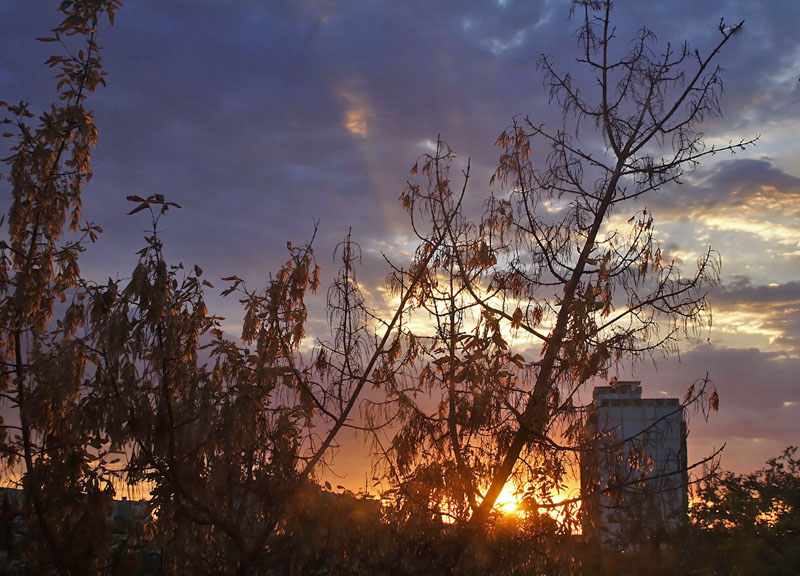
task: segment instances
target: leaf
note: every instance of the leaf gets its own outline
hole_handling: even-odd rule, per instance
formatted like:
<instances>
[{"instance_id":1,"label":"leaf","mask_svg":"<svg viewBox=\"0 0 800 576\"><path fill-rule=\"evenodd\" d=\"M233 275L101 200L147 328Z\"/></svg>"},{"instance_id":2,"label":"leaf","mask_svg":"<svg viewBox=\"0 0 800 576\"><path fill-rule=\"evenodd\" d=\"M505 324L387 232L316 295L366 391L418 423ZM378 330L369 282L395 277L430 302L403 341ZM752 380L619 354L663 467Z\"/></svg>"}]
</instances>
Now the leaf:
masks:
<instances>
[{"instance_id":1,"label":"leaf","mask_svg":"<svg viewBox=\"0 0 800 576\"><path fill-rule=\"evenodd\" d=\"M144 199L137 195L130 195L125 198L129 201L136 202L145 202L145 199Z\"/></svg>"},{"instance_id":2,"label":"leaf","mask_svg":"<svg viewBox=\"0 0 800 576\"><path fill-rule=\"evenodd\" d=\"M148 202L144 202L126 214L127 215L132 215L137 213L148 208L149 206Z\"/></svg>"},{"instance_id":3,"label":"leaf","mask_svg":"<svg viewBox=\"0 0 800 576\"><path fill-rule=\"evenodd\" d=\"M687 404L692 400L694 393L695 388L695 384L693 383L687 390L684 396L683 395L682 403L686 405Z\"/></svg>"},{"instance_id":4,"label":"leaf","mask_svg":"<svg viewBox=\"0 0 800 576\"><path fill-rule=\"evenodd\" d=\"M518 306L512 316L511 325L512 323L512 328L516 329L520 327L523 319L523 312Z\"/></svg>"}]
</instances>

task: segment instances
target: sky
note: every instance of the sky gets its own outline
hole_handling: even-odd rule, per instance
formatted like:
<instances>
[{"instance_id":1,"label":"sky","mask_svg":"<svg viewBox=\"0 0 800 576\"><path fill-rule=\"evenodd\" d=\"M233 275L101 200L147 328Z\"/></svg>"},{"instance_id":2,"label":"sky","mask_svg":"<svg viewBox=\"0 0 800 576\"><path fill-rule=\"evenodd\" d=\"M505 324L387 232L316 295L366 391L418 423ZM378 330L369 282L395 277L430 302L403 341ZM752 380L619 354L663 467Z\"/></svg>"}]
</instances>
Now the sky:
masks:
<instances>
[{"instance_id":1,"label":"sky","mask_svg":"<svg viewBox=\"0 0 800 576\"><path fill-rule=\"evenodd\" d=\"M326 283L335 269L333 248L350 231L364 253L359 278L369 294L379 300L387 270L383 256L402 265L414 249L408 219L398 200L415 160L441 136L472 169L466 205L479 211L500 153L494 141L518 114L557 128L561 112L548 101L536 63L541 54L551 55L558 68L580 74L568 0L350 1L322 0L128 0L118 13L114 27L102 26L100 37L108 85L89 98L101 136L93 160L94 179L83 189L84 215L106 231L82 259L83 274L96 280L128 277L149 222L140 216L128 216L127 195L161 194L182 206L159 225L171 261L200 265L219 289L208 293L210 311L226 317L224 327L235 338L242 314L235 299L221 299L219 278L236 274L253 286L263 284L286 256L286 242L303 243L318 229L314 247ZM654 30L661 45L687 42L704 53L717 41L720 17L730 24L745 20L744 28L718 59L724 71L723 116L704 125L706 142L722 144L758 136L758 144L736 154L711 157L676 185L643 203L654 214L657 238L672 256L689 263L709 246L721 253L723 286L712 290L713 328L698 341L683 342L680 355L620 368L619 379L641 379L645 397L682 396L689 384L708 373L720 394L720 410L707 420L696 413L690 422L689 459L696 460L724 444L722 467L739 472L753 471L788 445L800 443L800 164L800 35L800 2L755 0L640 2L619 0L614 16L620 48L644 25ZM56 46L34 41L59 22L56 0L0 0L0 101L27 100L40 111L53 97L52 71L41 65ZM353 482L358 457L344 451L339 455L344 481ZM309 332L325 331L322 312L317 308ZM10 191L2 183L0 207L6 210Z\"/></svg>"}]
</instances>

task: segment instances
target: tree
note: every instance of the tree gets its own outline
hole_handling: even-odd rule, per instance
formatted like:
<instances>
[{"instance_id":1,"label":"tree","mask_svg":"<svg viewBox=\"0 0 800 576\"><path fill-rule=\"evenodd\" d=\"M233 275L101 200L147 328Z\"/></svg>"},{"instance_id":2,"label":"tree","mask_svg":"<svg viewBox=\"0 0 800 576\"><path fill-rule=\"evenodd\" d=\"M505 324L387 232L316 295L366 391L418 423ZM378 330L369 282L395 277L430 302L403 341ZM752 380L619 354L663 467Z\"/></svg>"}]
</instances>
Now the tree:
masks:
<instances>
[{"instance_id":1,"label":"tree","mask_svg":"<svg viewBox=\"0 0 800 576\"><path fill-rule=\"evenodd\" d=\"M2 121L7 127L4 137L15 139L3 178L11 188L12 200L7 217L7 235L0 245L0 361L3 365L0 392L17 419L0 423L0 450L4 472L25 490L24 516L29 537L21 554L30 569L44 573L75 574L93 571L103 559L105 540L105 511L111 502L111 474L106 466L108 452L102 432L88 413L82 394L84 358L76 332L82 311L81 294L74 293L80 282L77 259L85 243L94 240L101 229L81 219L80 189L91 177L91 149L96 145L98 134L90 113L83 106L88 95L104 82L96 33L101 17L112 22L119 0L97 0L82 2L62 1L63 19L43 41L78 44L73 54L52 56L46 63L57 72L59 101L32 123L34 116L26 103L0 105L7 115ZM56 305L76 297L63 316L55 320Z\"/></svg>"},{"instance_id":2,"label":"tree","mask_svg":"<svg viewBox=\"0 0 800 576\"><path fill-rule=\"evenodd\" d=\"M797 447L789 446L780 456L768 460L766 468L747 474L736 474L729 472L714 472L699 486L691 512L696 540L692 556L695 574L791 574L795 572L800 556L800 549L797 545L797 536L800 524L800 461L797 457Z\"/></svg>"},{"instance_id":3,"label":"tree","mask_svg":"<svg viewBox=\"0 0 800 576\"><path fill-rule=\"evenodd\" d=\"M414 305L432 319L433 329L427 332L404 325L406 359L417 370L391 382L386 391L394 404L380 404L375 411L398 428L394 438L378 440L389 478L403 503L449 517L474 535L490 521L497 497L511 479L524 489L524 498L550 508L554 491L561 488L577 454L595 441L584 437L576 395L591 378L606 377L618 363L676 351L681 338L701 331L711 320L705 289L718 281L719 257L710 247L701 253L696 268L688 273L663 254L654 235L653 214L640 204L668 184L676 184L706 156L747 147L753 140L706 147L699 125L720 113L721 79L716 57L743 25L719 25L720 39L706 57L686 45L657 52L654 33L643 28L622 56L616 55L611 1L574 1L571 9L581 17L579 62L594 80L593 91L579 90L570 74L561 74L550 56L538 60L551 101L562 109L563 125L553 130L528 118L517 118L496 140L503 151L493 181L501 186L500 195L490 197L483 220L470 223L461 208L470 173L465 170L461 192L453 192L449 172L454 155L441 141L433 154L423 156L411 171L428 179L410 183L402 199L421 242L416 259L429 261L423 281L412 289L409 272L396 266L391 281L398 295L414 292ZM685 405L704 400L715 410L717 393L691 388ZM514 340L539 347L539 359L524 358ZM629 230L618 229L611 215L626 218Z\"/></svg>"},{"instance_id":4,"label":"tree","mask_svg":"<svg viewBox=\"0 0 800 576\"><path fill-rule=\"evenodd\" d=\"M317 446L315 436L326 433L325 425L341 418L333 412L350 400L348 387L318 391L312 377L321 366L303 366L299 351L307 315L305 297L317 289L320 273L310 243L298 246L288 243L289 258L261 291L252 291L236 276L225 279L230 285L223 294L238 294L246 312L240 342L226 338L219 326L220 318L207 313L203 290L211 286L198 266L189 269L166 262L157 227L160 218L176 205L155 194L147 198L129 197L137 205L130 213L149 212L153 227L127 285L110 279L107 285L88 285L86 348L94 370L86 385L90 397L105 408L100 421L114 448L128 455L123 479L130 484L151 487L150 505L158 520L151 523L151 545L160 549L160 565L168 574L190 571L239 574L261 573L269 567L290 566L289 558L298 543L290 530L296 500L303 501L311 488L316 463L322 460L332 441ZM321 423L315 419L318 411L326 417Z\"/></svg>"},{"instance_id":5,"label":"tree","mask_svg":"<svg viewBox=\"0 0 800 576\"><path fill-rule=\"evenodd\" d=\"M104 13L112 20L119 3L115 0L61 3L64 21L45 42L75 35L85 38L86 48L69 57L53 56L49 65L60 68L61 103L42 116L39 129L28 128L28 105L6 106L20 135L9 160L13 201L9 214L9 241L2 244L2 303L3 398L16 409L20 423L2 423L4 470L25 488L26 551L18 557L25 569L64 574L97 572L109 560L119 561L107 570L130 564L131 558L112 557L106 516L117 483L151 488L150 508L158 517L147 525L144 547L159 549L161 570L171 573L195 571L242 574L289 566L289 554L310 548L288 529L303 507L288 505L307 494L330 459L338 435L351 421L360 392L387 379L399 348L395 329L408 302L402 298L397 313L371 333L360 322L363 310L354 271L358 248L348 237L341 245L342 268L329 291L333 342L322 343L310 362L298 350L305 333L306 296L318 288L320 273L310 244L288 245L289 258L262 290L250 290L240 278L230 276L224 295L238 294L246 312L240 340L227 339L205 307L204 290L211 286L197 266L189 269L166 262L156 223L174 204L159 194L129 197L136 204L131 213L149 212L153 227L130 278L100 284L81 278L77 263L84 241L94 241L102 229L80 221L81 190L91 174L90 153L98 132L82 102L102 79L95 27ZM79 234L59 246L64 234Z\"/></svg>"}]
</instances>

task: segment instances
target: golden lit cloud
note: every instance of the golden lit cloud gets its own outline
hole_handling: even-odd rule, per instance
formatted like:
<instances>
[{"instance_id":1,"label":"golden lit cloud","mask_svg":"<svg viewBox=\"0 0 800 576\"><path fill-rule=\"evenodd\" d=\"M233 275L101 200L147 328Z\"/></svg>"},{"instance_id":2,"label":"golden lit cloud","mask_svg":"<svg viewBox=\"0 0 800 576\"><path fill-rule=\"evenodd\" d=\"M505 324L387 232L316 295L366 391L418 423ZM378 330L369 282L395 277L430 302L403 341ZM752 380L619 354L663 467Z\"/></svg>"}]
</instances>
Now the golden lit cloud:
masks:
<instances>
[{"instance_id":1,"label":"golden lit cloud","mask_svg":"<svg viewBox=\"0 0 800 576\"><path fill-rule=\"evenodd\" d=\"M800 231L797 227L774 222L766 223L761 219L722 215L708 215L700 217L701 223L707 227L725 231L739 231L754 235L766 242L779 244L783 246L800 247Z\"/></svg>"},{"instance_id":2,"label":"golden lit cloud","mask_svg":"<svg viewBox=\"0 0 800 576\"><path fill-rule=\"evenodd\" d=\"M337 99L341 102L343 109L343 126L347 129L350 134L366 138L369 134L369 125L373 114L368 95L362 86L362 82L357 79L351 79L336 87L335 91Z\"/></svg>"},{"instance_id":3,"label":"golden lit cloud","mask_svg":"<svg viewBox=\"0 0 800 576\"><path fill-rule=\"evenodd\" d=\"M770 326L766 322L769 316L765 316L764 310L752 310L738 309L740 310L728 311L715 317L714 324L715 331L718 330L729 335L741 335L751 338L761 336L766 338L769 344L773 344L783 335L782 331Z\"/></svg>"},{"instance_id":4,"label":"golden lit cloud","mask_svg":"<svg viewBox=\"0 0 800 576\"><path fill-rule=\"evenodd\" d=\"M797 321L800 316L800 302L789 294L769 300L770 293L774 293L781 289L781 286L755 288L749 296L736 291L738 287L734 285L731 292L715 305L714 328L714 339L717 344L747 346L757 346L761 349L795 356L800 350L796 334Z\"/></svg>"}]
</instances>

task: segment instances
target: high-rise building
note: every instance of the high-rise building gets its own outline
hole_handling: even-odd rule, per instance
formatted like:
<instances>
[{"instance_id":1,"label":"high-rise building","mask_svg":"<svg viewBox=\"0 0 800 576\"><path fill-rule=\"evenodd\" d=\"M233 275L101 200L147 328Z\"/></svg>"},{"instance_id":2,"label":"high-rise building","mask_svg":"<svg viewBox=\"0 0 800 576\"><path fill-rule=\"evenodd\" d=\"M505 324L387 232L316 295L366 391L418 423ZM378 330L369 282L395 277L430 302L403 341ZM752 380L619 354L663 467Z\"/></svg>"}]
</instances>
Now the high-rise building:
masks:
<instances>
[{"instance_id":1,"label":"high-rise building","mask_svg":"<svg viewBox=\"0 0 800 576\"><path fill-rule=\"evenodd\" d=\"M611 385L595 387L585 426L586 449L581 453L581 481L583 497L583 531L587 541L604 546L622 548L634 545L643 538L652 538L661 531L677 528L685 523L688 505L687 478L686 425L682 406L678 398L643 398L640 381L612 381Z\"/></svg>"}]
</instances>

